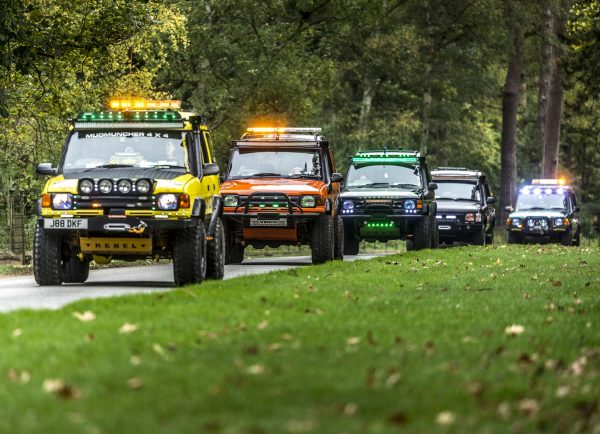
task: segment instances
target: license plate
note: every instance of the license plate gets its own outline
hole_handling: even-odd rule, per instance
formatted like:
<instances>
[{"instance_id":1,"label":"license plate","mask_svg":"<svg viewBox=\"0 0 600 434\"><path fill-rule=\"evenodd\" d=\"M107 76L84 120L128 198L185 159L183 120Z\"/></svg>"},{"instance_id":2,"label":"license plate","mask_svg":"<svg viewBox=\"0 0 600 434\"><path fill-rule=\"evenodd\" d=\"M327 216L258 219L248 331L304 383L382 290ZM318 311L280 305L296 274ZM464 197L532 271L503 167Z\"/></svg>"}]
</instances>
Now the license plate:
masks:
<instances>
[{"instance_id":1,"label":"license plate","mask_svg":"<svg viewBox=\"0 0 600 434\"><path fill-rule=\"evenodd\" d=\"M64 218L56 218L52 219L47 217L44 221L44 229L69 229L73 230L86 229L88 228L88 219Z\"/></svg>"},{"instance_id":2,"label":"license plate","mask_svg":"<svg viewBox=\"0 0 600 434\"><path fill-rule=\"evenodd\" d=\"M84 237L80 237L80 249L82 253L116 253L139 254L148 254L152 253L152 240L149 238L132 238Z\"/></svg>"},{"instance_id":3,"label":"license plate","mask_svg":"<svg viewBox=\"0 0 600 434\"><path fill-rule=\"evenodd\" d=\"M250 227L287 227L287 218L271 219L250 218Z\"/></svg>"}]
</instances>

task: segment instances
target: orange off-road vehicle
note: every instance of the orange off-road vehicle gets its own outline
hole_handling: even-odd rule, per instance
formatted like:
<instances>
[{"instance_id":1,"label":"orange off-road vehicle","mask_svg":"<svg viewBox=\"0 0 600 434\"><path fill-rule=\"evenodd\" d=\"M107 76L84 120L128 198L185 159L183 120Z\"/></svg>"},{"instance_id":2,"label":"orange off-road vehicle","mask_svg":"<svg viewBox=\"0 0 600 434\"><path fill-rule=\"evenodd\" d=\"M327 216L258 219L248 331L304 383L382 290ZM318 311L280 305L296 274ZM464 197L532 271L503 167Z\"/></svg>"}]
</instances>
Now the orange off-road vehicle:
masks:
<instances>
[{"instance_id":1,"label":"orange off-road vehicle","mask_svg":"<svg viewBox=\"0 0 600 434\"><path fill-rule=\"evenodd\" d=\"M249 245L256 248L277 247L284 245L310 245L314 264L343 258L343 223L338 213L338 200L342 175L336 172L333 157L326 138L320 134L320 128L249 128L241 139L233 141L229 166L221 190L223 197L223 217L226 239L226 263L233 264L243 262L245 247Z\"/></svg>"}]
</instances>

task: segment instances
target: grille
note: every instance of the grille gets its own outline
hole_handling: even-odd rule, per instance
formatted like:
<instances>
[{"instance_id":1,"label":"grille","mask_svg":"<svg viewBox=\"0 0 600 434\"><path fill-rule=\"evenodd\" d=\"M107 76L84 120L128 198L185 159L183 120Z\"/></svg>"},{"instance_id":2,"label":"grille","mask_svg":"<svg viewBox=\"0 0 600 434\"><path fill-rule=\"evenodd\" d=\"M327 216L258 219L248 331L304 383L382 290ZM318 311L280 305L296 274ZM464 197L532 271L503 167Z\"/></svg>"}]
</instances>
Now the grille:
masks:
<instances>
[{"instance_id":1,"label":"grille","mask_svg":"<svg viewBox=\"0 0 600 434\"><path fill-rule=\"evenodd\" d=\"M272 219L268 219L250 218L250 226L253 227L287 227L287 218Z\"/></svg>"}]
</instances>

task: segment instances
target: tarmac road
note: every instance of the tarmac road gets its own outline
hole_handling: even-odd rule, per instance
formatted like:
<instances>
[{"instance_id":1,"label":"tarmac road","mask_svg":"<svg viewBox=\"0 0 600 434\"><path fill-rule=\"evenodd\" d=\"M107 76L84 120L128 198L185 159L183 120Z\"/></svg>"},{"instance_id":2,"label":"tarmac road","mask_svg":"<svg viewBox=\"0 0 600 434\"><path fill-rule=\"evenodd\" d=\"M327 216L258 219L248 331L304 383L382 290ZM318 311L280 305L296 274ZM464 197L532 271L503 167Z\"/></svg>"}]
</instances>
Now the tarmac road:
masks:
<instances>
[{"instance_id":1,"label":"tarmac road","mask_svg":"<svg viewBox=\"0 0 600 434\"><path fill-rule=\"evenodd\" d=\"M0 312L7 312L23 308L38 309L56 309L75 301L82 299L95 298L165 291L171 289L174 285L172 268L171 264L114 268L94 270L90 271L90 277L85 284L67 284L59 286L48 286L40 287L35 282L33 276L8 277L0 279ZM273 271L311 265L310 257L306 256L284 257L252 259L245 260L241 265L226 265L225 270L225 279L247 275L265 273ZM346 256L344 260L370 259L377 255Z\"/></svg>"}]
</instances>

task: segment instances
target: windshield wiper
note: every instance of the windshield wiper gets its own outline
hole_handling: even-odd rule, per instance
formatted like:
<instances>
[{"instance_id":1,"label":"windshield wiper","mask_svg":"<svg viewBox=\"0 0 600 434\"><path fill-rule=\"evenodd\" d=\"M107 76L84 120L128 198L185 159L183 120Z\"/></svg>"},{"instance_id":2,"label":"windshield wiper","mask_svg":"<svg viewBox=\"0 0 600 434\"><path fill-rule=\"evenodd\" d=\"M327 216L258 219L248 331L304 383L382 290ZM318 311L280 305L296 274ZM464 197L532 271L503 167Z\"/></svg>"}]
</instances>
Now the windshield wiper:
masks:
<instances>
[{"instance_id":1,"label":"windshield wiper","mask_svg":"<svg viewBox=\"0 0 600 434\"><path fill-rule=\"evenodd\" d=\"M464 201L479 202L479 200L473 199L463 198L459 198L441 197L436 197L436 200L445 200L460 201Z\"/></svg>"},{"instance_id":2,"label":"windshield wiper","mask_svg":"<svg viewBox=\"0 0 600 434\"><path fill-rule=\"evenodd\" d=\"M185 166L178 165L162 164L158 164L156 165L145 167L144 168L162 169L171 168L180 168L185 169Z\"/></svg>"},{"instance_id":3,"label":"windshield wiper","mask_svg":"<svg viewBox=\"0 0 600 434\"><path fill-rule=\"evenodd\" d=\"M400 183L396 183L398 184L392 184L391 187L407 189L419 189L420 187L420 186L415 184L411 184L405 183L406 184Z\"/></svg>"},{"instance_id":4,"label":"windshield wiper","mask_svg":"<svg viewBox=\"0 0 600 434\"><path fill-rule=\"evenodd\" d=\"M381 187L389 187L390 184L386 182L375 182L377 183L363 184L365 185L356 186L356 188L365 188L376 187L374 188Z\"/></svg>"},{"instance_id":5,"label":"windshield wiper","mask_svg":"<svg viewBox=\"0 0 600 434\"><path fill-rule=\"evenodd\" d=\"M134 167L134 165L128 164L103 164L105 165L101 165L90 168L85 171L87 171L103 168L121 168Z\"/></svg>"},{"instance_id":6,"label":"windshield wiper","mask_svg":"<svg viewBox=\"0 0 600 434\"><path fill-rule=\"evenodd\" d=\"M529 207L527 208L523 208L517 209L521 211L536 210L545 210L548 208L542 207Z\"/></svg>"},{"instance_id":7,"label":"windshield wiper","mask_svg":"<svg viewBox=\"0 0 600 434\"><path fill-rule=\"evenodd\" d=\"M296 174L288 176L285 178L292 179L303 178L320 179L320 177L319 175L311 174L305 173L307 174Z\"/></svg>"},{"instance_id":8,"label":"windshield wiper","mask_svg":"<svg viewBox=\"0 0 600 434\"><path fill-rule=\"evenodd\" d=\"M266 172L262 172L264 173L256 173L251 175L245 176L243 176L243 178L247 178L264 177L283 177L283 175L278 173Z\"/></svg>"}]
</instances>

